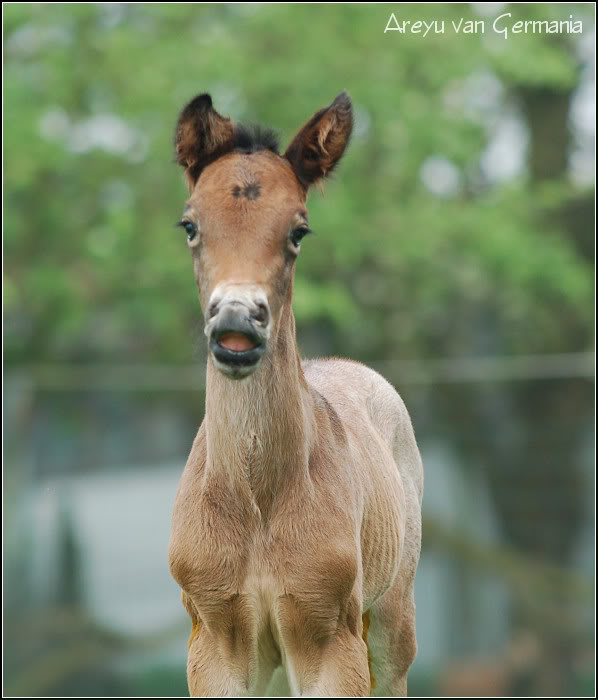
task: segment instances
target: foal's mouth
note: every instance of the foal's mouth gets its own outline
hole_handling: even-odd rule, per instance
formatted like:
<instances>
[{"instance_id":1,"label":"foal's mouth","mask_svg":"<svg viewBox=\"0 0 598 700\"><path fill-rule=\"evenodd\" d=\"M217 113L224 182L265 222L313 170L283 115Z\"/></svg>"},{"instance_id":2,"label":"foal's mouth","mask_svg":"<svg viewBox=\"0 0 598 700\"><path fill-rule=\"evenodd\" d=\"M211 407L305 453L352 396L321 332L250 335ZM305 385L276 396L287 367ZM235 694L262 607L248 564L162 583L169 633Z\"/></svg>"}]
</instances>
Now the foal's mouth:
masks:
<instances>
[{"instance_id":1,"label":"foal's mouth","mask_svg":"<svg viewBox=\"0 0 598 700\"><path fill-rule=\"evenodd\" d=\"M246 333L235 331L221 333L217 339L218 345L228 350L236 352L244 352L255 349L260 343Z\"/></svg>"},{"instance_id":2,"label":"foal's mouth","mask_svg":"<svg viewBox=\"0 0 598 700\"><path fill-rule=\"evenodd\" d=\"M259 363L265 351L265 345L258 336L250 332L242 332L238 330L214 329L210 337L209 346L218 369L232 378L242 378L253 372Z\"/></svg>"}]
</instances>

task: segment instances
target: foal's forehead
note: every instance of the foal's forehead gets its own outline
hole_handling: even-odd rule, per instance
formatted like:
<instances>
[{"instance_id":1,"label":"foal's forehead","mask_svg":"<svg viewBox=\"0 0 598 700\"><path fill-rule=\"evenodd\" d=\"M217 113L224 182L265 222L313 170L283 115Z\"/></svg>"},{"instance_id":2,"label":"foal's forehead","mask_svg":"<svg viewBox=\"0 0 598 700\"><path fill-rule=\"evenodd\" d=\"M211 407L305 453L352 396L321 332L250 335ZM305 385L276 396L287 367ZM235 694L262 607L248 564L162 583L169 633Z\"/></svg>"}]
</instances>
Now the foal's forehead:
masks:
<instances>
[{"instance_id":1,"label":"foal's forehead","mask_svg":"<svg viewBox=\"0 0 598 700\"><path fill-rule=\"evenodd\" d=\"M305 201L305 195L294 174L290 164L287 160L269 151L261 151L253 153L232 153L222 157L210 165L202 172L191 200L197 203L202 212L226 209L260 209L275 206L285 207L292 206L302 206Z\"/></svg>"}]
</instances>

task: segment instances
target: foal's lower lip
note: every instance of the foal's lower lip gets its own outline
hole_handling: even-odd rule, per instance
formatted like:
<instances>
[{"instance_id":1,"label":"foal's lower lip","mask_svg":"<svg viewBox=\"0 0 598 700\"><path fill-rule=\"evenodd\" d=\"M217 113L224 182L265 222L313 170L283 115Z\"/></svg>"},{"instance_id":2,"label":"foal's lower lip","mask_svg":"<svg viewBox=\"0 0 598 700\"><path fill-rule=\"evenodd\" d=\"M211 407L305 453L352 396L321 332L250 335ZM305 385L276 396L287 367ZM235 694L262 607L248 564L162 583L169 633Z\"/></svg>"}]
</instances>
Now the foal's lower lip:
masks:
<instances>
[{"instance_id":1,"label":"foal's lower lip","mask_svg":"<svg viewBox=\"0 0 598 700\"><path fill-rule=\"evenodd\" d=\"M257 344L245 334L240 332L227 332L220 336L217 341L220 346L232 352L245 352L256 348Z\"/></svg>"},{"instance_id":2,"label":"foal's lower lip","mask_svg":"<svg viewBox=\"0 0 598 700\"><path fill-rule=\"evenodd\" d=\"M228 334L232 334L232 331L226 331L220 335L212 335L209 342L210 351L218 369L228 376L234 379L241 379L252 373L259 363L265 351L265 345L255 338L248 334L242 341L239 341L239 346L246 347L248 342L250 348L235 350L220 344L220 340ZM236 345L231 341L230 346Z\"/></svg>"}]
</instances>

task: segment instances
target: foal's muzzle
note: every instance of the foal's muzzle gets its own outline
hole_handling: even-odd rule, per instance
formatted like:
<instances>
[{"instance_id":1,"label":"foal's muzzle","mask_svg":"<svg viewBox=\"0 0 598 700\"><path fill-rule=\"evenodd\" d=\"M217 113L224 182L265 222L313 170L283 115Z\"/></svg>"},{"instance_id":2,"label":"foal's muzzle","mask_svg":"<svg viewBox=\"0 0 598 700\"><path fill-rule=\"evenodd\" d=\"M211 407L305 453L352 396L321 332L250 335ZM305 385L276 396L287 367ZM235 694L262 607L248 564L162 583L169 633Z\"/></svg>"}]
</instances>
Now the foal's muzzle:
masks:
<instances>
[{"instance_id":1,"label":"foal's muzzle","mask_svg":"<svg viewBox=\"0 0 598 700\"><path fill-rule=\"evenodd\" d=\"M270 324L268 303L264 295L259 296L243 294L236 294L212 295L207 313L207 321L205 329L210 349L216 368L227 376L236 379L247 377L257 369L266 349Z\"/></svg>"}]
</instances>

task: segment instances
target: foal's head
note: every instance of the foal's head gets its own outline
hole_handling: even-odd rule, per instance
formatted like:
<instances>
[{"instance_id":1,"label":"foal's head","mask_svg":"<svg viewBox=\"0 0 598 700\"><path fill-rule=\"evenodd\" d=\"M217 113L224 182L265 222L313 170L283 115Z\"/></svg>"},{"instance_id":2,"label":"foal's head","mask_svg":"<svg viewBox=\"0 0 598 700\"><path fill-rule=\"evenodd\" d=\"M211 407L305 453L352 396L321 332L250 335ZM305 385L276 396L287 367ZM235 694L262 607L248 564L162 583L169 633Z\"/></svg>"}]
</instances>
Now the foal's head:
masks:
<instances>
[{"instance_id":1,"label":"foal's head","mask_svg":"<svg viewBox=\"0 0 598 700\"><path fill-rule=\"evenodd\" d=\"M306 199L309 187L332 171L345 150L352 128L352 108L349 96L342 92L331 105L317 112L298 133L281 157L273 132L245 128L218 114L213 108L210 96L205 94L196 97L183 109L177 125L175 141L177 162L184 167L190 193L180 225L186 230L206 325L205 330L214 364L224 374L233 378L244 378L255 370L277 334L283 309L290 304L294 264L299 253L302 239L309 232Z\"/></svg>"}]
</instances>

